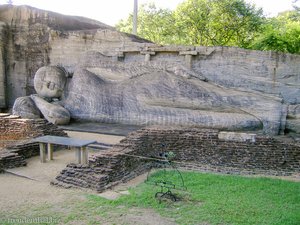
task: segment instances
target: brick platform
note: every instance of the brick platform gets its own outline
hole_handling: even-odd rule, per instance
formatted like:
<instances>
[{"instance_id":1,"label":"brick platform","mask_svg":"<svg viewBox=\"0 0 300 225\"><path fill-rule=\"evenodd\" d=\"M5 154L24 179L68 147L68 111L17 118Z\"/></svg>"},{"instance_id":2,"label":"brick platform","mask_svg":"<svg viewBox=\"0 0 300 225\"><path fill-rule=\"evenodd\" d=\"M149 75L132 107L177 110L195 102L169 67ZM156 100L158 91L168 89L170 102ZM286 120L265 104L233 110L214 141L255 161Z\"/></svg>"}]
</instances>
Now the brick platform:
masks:
<instances>
[{"instance_id":1,"label":"brick platform","mask_svg":"<svg viewBox=\"0 0 300 225\"><path fill-rule=\"evenodd\" d=\"M0 114L0 172L7 168L12 168L26 165L25 159L39 154L39 147L37 143L30 143L30 139L40 136L45 135L68 136L64 131L60 129L54 124L50 123L43 119L34 120L30 119L21 119L20 117L7 114Z\"/></svg>"},{"instance_id":2,"label":"brick platform","mask_svg":"<svg viewBox=\"0 0 300 225\"><path fill-rule=\"evenodd\" d=\"M255 139L235 140L230 140L218 137L220 132L218 130L194 128L170 127L166 128L162 127L150 127L133 132L112 149L108 151L104 151L90 157L88 166L69 164L56 178L52 184L68 187L76 186L79 187L90 188L100 192L118 183L126 181L135 177L149 170L153 163L152 158L158 157L160 153L172 151L176 155L174 160L178 167L191 170L210 171L235 174L244 174L289 175L300 172L300 147L294 143L287 143L270 137L262 136L255 136ZM242 135L237 132L239 138Z\"/></svg>"}]
</instances>

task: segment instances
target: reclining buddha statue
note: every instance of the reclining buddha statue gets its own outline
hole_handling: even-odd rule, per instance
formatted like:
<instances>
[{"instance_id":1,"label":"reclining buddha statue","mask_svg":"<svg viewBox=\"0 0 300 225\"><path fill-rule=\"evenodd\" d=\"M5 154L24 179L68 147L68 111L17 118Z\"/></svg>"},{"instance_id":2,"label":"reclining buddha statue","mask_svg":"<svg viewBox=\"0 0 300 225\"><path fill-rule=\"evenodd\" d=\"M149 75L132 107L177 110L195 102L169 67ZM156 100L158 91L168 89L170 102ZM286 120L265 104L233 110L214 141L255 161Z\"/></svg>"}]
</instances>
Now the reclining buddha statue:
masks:
<instances>
[{"instance_id":1,"label":"reclining buddha statue","mask_svg":"<svg viewBox=\"0 0 300 225\"><path fill-rule=\"evenodd\" d=\"M77 67L71 74L61 67L51 66L42 67L35 73L34 86L37 94L17 99L14 106L14 113L28 118L36 118L42 115L49 121L56 124L67 124L71 119L113 123L144 125L158 124L163 125L178 125L199 126L207 128L215 128L227 130L260 130L268 134L278 134L285 124L285 108L280 98L259 93L247 92L223 87L209 81L204 77L177 63L137 62L122 62L105 60L95 65L86 62Z\"/></svg>"}]
</instances>

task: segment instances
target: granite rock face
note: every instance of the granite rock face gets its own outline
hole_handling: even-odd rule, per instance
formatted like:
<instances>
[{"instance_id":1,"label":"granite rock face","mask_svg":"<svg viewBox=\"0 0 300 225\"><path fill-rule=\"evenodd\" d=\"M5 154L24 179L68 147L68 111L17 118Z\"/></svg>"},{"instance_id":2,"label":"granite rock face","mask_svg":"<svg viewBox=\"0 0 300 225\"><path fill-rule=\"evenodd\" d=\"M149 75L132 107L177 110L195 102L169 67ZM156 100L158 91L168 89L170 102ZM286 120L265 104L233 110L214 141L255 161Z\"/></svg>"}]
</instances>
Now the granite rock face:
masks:
<instances>
[{"instance_id":1,"label":"granite rock face","mask_svg":"<svg viewBox=\"0 0 300 225\"><path fill-rule=\"evenodd\" d=\"M17 97L34 95L34 75L39 68L46 66L58 66L64 69L68 75L66 87L61 104L73 118L97 121L137 124L169 124L194 125L232 130L250 130L263 129L264 133L273 134L288 132L300 132L298 118L291 116L293 107L297 108L300 103L300 78L300 56L273 52L254 51L227 47L160 46L132 35L122 33L100 22L84 18L66 16L25 6L14 6L0 5L0 12L0 50L4 53L0 59L0 108L11 107Z\"/></svg>"},{"instance_id":2,"label":"granite rock face","mask_svg":"<svg viewBox=\"0 0 300 225\"><path fill-rule=\"evenodd\" d=\"M300 56L298 55L286 54L274 52L251 51L243 49L215 47L208 57L203 58L205 59L195 61L193 68L203 74L210 80L215 82L220 85L228 87L261 92L279 96L288 104L299 104L300 102L299 76L300 66ZM199 51L204 51L204 47L198 47ZM212 61L211 57L215 58Z\"/></svg>"},{"instance_id":3,"label":"granite rock face","mask_svg":"<svg viewBox=\"0 0 300 225\"><path fill-rule=\"evenodd\" d=\"M33 78L36 72L40 67L51 65L61 65L67 68L71 71L78 62L84 52L94 50L108 52L120 47L144 45L150 42L134 36L116 31L115 28L94 20L81 17L63 15L26 6L1 5L0 10L0 109L13 106L15 99L22 96L27 96L31 94L35 94Z\"/></svg>"}]
</instances>

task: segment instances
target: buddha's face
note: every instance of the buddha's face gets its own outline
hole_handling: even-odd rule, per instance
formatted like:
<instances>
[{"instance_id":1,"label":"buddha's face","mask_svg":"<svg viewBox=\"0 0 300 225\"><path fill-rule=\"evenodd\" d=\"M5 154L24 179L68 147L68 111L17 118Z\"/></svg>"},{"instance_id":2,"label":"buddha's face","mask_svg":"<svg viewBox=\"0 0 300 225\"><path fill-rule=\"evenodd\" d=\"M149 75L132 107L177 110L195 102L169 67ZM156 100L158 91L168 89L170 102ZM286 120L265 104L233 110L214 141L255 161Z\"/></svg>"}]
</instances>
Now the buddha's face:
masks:
<instances>
[{"instance_id":1,"label":"buddha's face","mask_svg":"<svg viewBox=\"0 0 300 225\"><path fill-rule=\"evenodd\" d=\"M38 95L42 97L53 98L57 98L61 97L62 94L66 83L66 76L64 72L60 68L56 67L43 67L39 69L35 75L34 80L34 87Z\"/></svg>"}]
</instances>

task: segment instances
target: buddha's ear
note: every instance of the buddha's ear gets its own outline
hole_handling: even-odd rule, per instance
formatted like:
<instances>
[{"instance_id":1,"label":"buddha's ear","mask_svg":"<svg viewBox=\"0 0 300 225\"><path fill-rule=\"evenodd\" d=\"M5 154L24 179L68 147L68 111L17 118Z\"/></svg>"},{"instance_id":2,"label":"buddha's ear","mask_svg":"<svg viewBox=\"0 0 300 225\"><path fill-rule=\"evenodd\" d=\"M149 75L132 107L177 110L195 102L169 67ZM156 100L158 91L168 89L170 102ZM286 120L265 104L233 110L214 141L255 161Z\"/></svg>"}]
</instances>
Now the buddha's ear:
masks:
<instances>
[{"instance_id":1,"label":"buddha's ear","mask_svg":"<svg viewBox=\"0 0 300 225\"><path fill-rule=\"evenodd\" d=\"M68 79L68 77L72 77L73 76L73 72L69 71L64 67L61 65L56 65L56 67L62 71Z\"/></svg>"}]
</instances>

